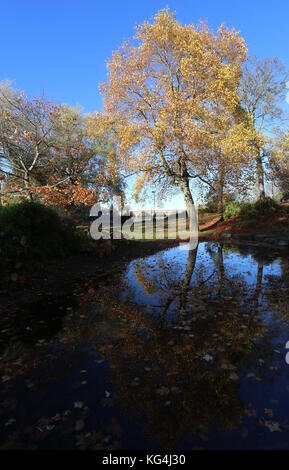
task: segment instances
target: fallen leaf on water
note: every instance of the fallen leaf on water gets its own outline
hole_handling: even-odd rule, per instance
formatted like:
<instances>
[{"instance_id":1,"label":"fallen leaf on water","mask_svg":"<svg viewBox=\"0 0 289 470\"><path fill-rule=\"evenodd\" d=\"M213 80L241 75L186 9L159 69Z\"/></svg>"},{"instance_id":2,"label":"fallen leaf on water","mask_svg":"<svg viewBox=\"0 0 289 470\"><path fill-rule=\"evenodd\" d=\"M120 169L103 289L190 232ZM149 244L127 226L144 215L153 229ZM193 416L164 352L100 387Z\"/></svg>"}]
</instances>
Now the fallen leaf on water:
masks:
<instances>
[{"instance_id":1,"label":"fallen leaf on water","mask_svg":"<svg viewBox=\"0 0 289 470\"><path fill-rule=\"evenodd\" d=\"M59 413L57 414L56 415L52 417L52 420L53 422L57 422L61 420L61 416Z\"/></svg>"},{"instance_id":2,"label":"fallen leaf on water","mask_svg":"<svg viewBox=\"0 0 289 470\"><path fill-rule=\"evenodd\" d=\"M50 431L54 429L55 427L55 425L47 425L46 428L49 432Z\"/></svg>"},{"instance_id":3,"label":"fallen leaf on water","mask_svg":"<svg viewBox=\"0 0 289 470\"><path fill-rule=\"evenodd\" d=\"M84 403L81 401L76 401L78 402L74 402L74 408L79 408L79 409L83 408Z\"/></svg>"},{"instance_id":4,"label":"fallen leaf on water","mask_svg":"<svg viewBox=\"0 0 289 470\"><path fill-rule=\"evenodd\" d=\"M204 356L203 359L207 362L209 362L213 360L213 357L210 355L208 354Z\"/></svg>"},{"instance_id":5,"label":"fallen leaf on water","mask_svg":"<svg viewBox=\"0 0 289 470\"><path fill-rule=\"evenodd\" d=\"M10 380L12 378L9 376L2 376L2 382L6 382Z\"/></svg>"},{"instance_id":6,"label":"fallen leaf on water","mask_svg":"<svg viewBox=\"0 0 289 470\"><path fill-rule=\"evenodd\" d=\"M168 395L169 394L169 390L168 388L163 386L156 390L157 394L158 394L162 396Z\"/></svg>"},{"instance_id":7,"label":"fallen leaf on water","mask_svg":"<svg viewBox=\"0 0 289 470\"><path fill-rule=\"evenodd\" d=\"M231 373L229 377L230 379L235 381L239 380L239 376L235 373Z\"/></svg>"},{"instance_id":8,"label":"fallen leaf on water","mask_svg":"<svg viewBox=\"0 0 289 470\"><path fill-rule=\"evenodd\" d=\"M268 428L270 431L271 432L281 432L280 425L278 422L269 421L265 421L264 424L264 426Z\"/></svg>"},{"instance_id":9,"label":"fallen leaf on water","mask_svg":"<svg viewBox=\"0 0 289 470\"><path fill-rule=\"evenodd\" d=\"M9 426L15 423L16 421L16 419L12 418L8 420L5 424L5 426Z\"/></svg>"}]
</instances>

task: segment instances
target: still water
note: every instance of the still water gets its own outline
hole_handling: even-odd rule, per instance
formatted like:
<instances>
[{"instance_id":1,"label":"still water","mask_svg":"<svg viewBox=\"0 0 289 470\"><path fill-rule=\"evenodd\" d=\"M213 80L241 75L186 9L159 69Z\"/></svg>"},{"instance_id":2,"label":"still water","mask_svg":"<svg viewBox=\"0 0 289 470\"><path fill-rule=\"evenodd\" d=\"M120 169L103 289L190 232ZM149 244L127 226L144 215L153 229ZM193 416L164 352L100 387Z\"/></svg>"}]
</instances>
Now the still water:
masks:
<instances>
[{"instance_id":1,"label":"still water","mask_svg":"<svg viewBox=\"0 0 289 470\"><path fill-rule=\"evenodd\" d=\"M240 248L214 243L200 243L196 251L189 251L185 246L172 248L149 257L132 261L111 278L83 281L83 285L72 288L71 295L59 299L49 292L32 303L0 317L0 448L157 449L289 449L289 366L286 362L286 343L289 339L289 269L288 256L272 252L263 252L255 248Z\"/></svg>"}]
</instances>

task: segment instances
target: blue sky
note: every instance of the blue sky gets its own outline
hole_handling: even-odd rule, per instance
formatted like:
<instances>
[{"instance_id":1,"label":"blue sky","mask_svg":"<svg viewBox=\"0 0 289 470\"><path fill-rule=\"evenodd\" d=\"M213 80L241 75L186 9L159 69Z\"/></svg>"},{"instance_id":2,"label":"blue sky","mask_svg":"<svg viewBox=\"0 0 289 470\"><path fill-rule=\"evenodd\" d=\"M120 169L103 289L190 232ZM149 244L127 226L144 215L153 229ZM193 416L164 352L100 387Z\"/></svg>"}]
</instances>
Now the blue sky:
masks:
<instances>
[{"instance_id":1,"label":"blue sky","mask_svg":"<svg viewBox=\"0 0 289 470\"><path fill-rule=\"evenodd\" d=\"M105 61L124 39L131 37L136 24L150 18L160 9L168 5L170 9L177 12L178 19L182 22L188 23L207 18L211 27L216 28L223 22L238 29L245 38L251 55L266 56L278 55L289 68L289 0L264 1L256 0L231 1L223 0L153 0L139 1L125 0L121 1L109 0L13 0L7 1L1 0L1 33L2 41L0 71L0 80L10 78L17 87L23 89L29 94L39 94L44 90L47 97L60 102L66 102L72 105L80 104L86 112L101 108L101 101L98 91L98 84L106 78Z\"/></svg>"},{"instance_id":2,"label":"blue sky","mask_svg":"<svg viewBox=\"0 0 289 470\"><path fill-rule=\"evenodd\" d=\"M289 67L289 0L245 0L241 1L217 0L148 0L144 1L128 0L119 1L113 0L13 0L7 1L1 0L1 35L2 41L0 71L0 80L10 79L16 87L24 90L27 94L38 95L44 91L47 98L73 105L79 104L86 113L101 108L102 105L97 86L106 78L106 60L123 41L133 35L135 25L153 16L158 10L167 6L177 13L177 18L184 23L195 23L200 19L206 19L214 30L224 21L228 27L234 26L246 40L250 55L257 55L261 57L277 55Z\"/></svg>"}]
</instances>

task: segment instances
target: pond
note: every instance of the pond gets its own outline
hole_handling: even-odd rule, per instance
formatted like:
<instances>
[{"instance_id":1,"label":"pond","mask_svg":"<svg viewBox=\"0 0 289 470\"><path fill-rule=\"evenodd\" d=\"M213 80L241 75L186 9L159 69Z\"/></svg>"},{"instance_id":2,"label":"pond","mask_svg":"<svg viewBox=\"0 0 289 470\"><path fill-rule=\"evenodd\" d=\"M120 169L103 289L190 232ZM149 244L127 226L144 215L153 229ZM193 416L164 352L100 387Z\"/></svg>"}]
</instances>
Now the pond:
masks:
<instances>
[{"instance_id":1,"label":"pond","mask_svg":"<svg viewBox=\"0 0 289 470\"><path fill-rule=\"evenodd\" d=\"M255 247L238 247L212 243L201 243L193 252L185 245L168 249L152 256L132 261L108 279L90 279L71 289L71 295L61 298L47 292L31 303L0 317L0 324L0 444L0 448L62 449L289 449L289 366L286 362L286 344L289 339L289 258L276 252L263 252Z\"/></svg>"}]
</instances>

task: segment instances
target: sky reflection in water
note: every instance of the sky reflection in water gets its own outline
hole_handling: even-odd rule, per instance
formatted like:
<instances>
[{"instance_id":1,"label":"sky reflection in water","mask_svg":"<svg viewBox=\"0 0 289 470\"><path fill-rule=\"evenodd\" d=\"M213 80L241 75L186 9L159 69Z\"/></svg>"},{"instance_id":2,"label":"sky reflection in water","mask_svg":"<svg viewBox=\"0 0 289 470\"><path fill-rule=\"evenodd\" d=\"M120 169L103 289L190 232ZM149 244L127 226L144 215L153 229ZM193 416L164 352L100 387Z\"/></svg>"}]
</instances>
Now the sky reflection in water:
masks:
<instances>
[{"instance_id":1,"label":"sky reflection in water","mask_svg":"<svg viewBox=\"0 0 289 470\"><path fill-rule=\"evenodd\" d=\"M0 435L2 447L55 448L168 448L182 449L205 448L289 448L289 367L285 361L289 314L288 301L289 287L288 258L275 253L263 253L255 248L235 248L213 243L201 243L194 253L177 247L132 262L112 279L86 281L63 300L45 296L33 305L23 306L17 311L1 317L0 358L1 389L0 396Z\"/></svg>"}]
</instances>

